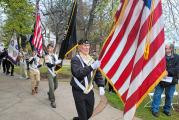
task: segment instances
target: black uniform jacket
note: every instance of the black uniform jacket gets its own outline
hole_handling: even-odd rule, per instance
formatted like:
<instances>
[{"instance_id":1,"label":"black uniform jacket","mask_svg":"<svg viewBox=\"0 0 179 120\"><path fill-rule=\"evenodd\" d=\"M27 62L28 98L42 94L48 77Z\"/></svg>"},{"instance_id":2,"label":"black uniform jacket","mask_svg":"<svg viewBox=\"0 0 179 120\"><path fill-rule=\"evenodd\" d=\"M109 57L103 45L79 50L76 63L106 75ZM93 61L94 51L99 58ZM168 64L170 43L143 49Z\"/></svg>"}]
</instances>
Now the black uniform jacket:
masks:
<instances>
[{"instance_id":1,"label":"black uniform jacket","mask_svg":"<svg viewBox=\"0 0 179 120\"><path fill-rule=\"evenodd\" d=\"M173 77L172 83L168 83L163 81L160 82L160 85L166 86L166 87L171 84L177 84L178 83L179 75L179 56L176 54L172 55L174 56L165 56L166 58L166 69L168 73L169 78L170 77Z\"/></svg>"},{"instance_id":2,"label":"black uniform jacket","mask_svg":"<svg viewBox=\"0 0 179 120\"><path fill-rule=\"evenodd\" d=\"M77 78L80 83L84 86L85 86L85 85L84 77L87 76L88 80L88 84L91 79L91 73L93 70L91 66L87 66L84 62L85 67L83 67L80 61L80 59L76 56L72 58L71 63L71 71L73 76ZM97 87L103 87L105 83L105 82L100 72L100 71L97 70L94 78L95 83L99 86ZM82 90L81 89L76 83L74 80L74 79L72 76L71 82L72 83L70 83L72 87L78 90Z\"/></svg>"}]
</instances>

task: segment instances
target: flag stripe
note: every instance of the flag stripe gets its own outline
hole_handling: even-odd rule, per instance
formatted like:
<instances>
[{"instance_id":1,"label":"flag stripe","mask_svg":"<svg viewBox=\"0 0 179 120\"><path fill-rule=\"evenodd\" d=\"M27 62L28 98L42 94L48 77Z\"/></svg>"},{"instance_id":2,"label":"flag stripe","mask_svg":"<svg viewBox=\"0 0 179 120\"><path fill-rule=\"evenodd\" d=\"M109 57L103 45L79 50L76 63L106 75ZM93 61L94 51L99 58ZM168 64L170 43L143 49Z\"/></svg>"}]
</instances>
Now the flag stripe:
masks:
<instances>
[{"instance_id":1,"label":"flag stripe","mask_svg":"<svg viewBox=\"0 0 179 120\"><path fill-rule=\"evenodd\" d=\"M122 25L121 24L125 24L124 23L126 20L128 16L130 9L132 5L132 1L131 0L127 6L126 10L124 11L124 15L122 20L120 24L119 24L119 22L115 24L117 24L119 25L116 25L116 28L113 35L111 40L110 41L110 42L107 47L105 52L104 53L102 58L103 61L102 60L101 64L101 68L103 68L105 64L103 66L103 62L104 61L103 58L104 60L103 56L104 58L105 56L109 50L110 49L111 49L114 42L117 37L117 35L118 35L120 30L122 29ZM116 45L117 45L117 44L115 41ZM106 62L105 60L104 64Z\"/></svg>"},{"instance_id":2,"label":"flag stripe","mask_svg":"<svg viewBox=\"0 0 179 120\"><path fill-rule=\"evenodd\" d=\"M40 48L41 44L42 46L42 36L40 36L38 46L37 44L37 48L41 49Z\"/></svg>"},{"instance_id":3,"label":"flag stripe","mask_svg":"<svg viewBox=\"0 0 179 120\"><path fill-rule=\"evenodd\" d=\"M119 70L121 70L121 72L123 72L123 73L122 74L117 73L116 72L117 76L119 74L119 76L120 76L118 80L115 80L118 82L114 84L118 85L116 86L121 86L126 79L127 77L127 75L125 75L126 69L124 72L123 71L124 70L120 67L119 66ZM151 31L155 31L153 32L157 34L155 34L156 36L159 32L159 30L157 32L157 28L158 29L162 29L162 26L158 26L159 23L163 21L162 20L161 17L158 21L153 27ZM142 41L142 42L139 47L137 53L139 53L135 55L137 56L139 54L144 52L141 52L142 50L141 46L144 46L145 42L146 41ZM129 74L131 72L129 71L128 70L131 70L132 72L131 65L130 63L129 66L131 68L128 68L128 66L126 67L127 71L128 71ZM142 63L138 62L140 64L136 65L136 67ZM126 76L125 78L123 75L123 74ZM151 41L151 43L153 39L154 40L153 38ZM141 54L140 59L142 56ZM119 89L119 87L116 88ZM154 35L153 37L155 37Z\"/></svg>"},{"instance_id":4,"label":"flag stripe","mask_svg":"<svg viewBox=\"0 0 179 120\"><path fill-rule=\"evenodd\" d=\"M133 120L133 117L135 113L136 107L136 105L135 105L126 113L125 111L124 118L123 116L124 120Z\"/></svg>"},{"instance_id":5,"label":"flag stripe","mask_svg":"<svg viewBox=\"0 0 179 120\"><path fill-rule=\"evenodd\" d=\"M103 68L104 68L104 72L105 71L107 71L108 72L110 67L112 67L111 64L112 63L114 63L114 59L116 62L116 59L113 58L116 58L117 55L115 54L121 54L123 48L127 41L126 40L128 36L134 25L136 20L137 20L138 17L135 17L140 15L140 14L135 12L139 11L138 10L138 9L142 9L142 7L136 7L134 5L138 4L138 6L142 5L141 4L135 0L137 2L133 2L136 4L133 4L132 8L131 6L131 10L126 20L122 26L122 27L121 31L120 31L115 39L115 41L112 45L110 49L106 55L103 59L105 61L107 61L107 66L106 64L105 69L104 66L103 66L104 64L101 64L101 68ZM135 22L130 22L131 20ZM136 14L133 14L134 11ZM116 45L117 43L118 45L118 46ZM111 56L112 54L112 58ZM103 61L101 62L103 63Z\"/></svg>"},{"instance_id":6,"label":"flag stripe","mask_svg":"<svg viewBox=\"0 0 179 120\"><path fill-rule=\"evenodd\" d=\"M124 4L124 0L120 0L120 2L116 13L115 14L115 22L117 22L120 16L122 9L124 5L123 2Z\"/></svg>"},{"instance_id":7,"label":"flag stripe","mask_svg":"<svg viewBox=\"0 0 179 120\"><path fill-rule=\"evenodd\" d=\"M120 97L125 105L124 114L124 119L131 120L135 114L136 108L139 105L151 88L153 88L155 83L159 81L165 73L165 59L164 36L164 28L162 16L162 11L161 0L156 1L152 0L130 0L125 5L124 10L119 11L125 11L122 13L115 13L118 14L124 14L124 16L120 17L115 24L115 30L112 31L109 37L106 42L103 46L101 61L101 65L100 67L109 79L112 84L113 82L115 90L119 93ZM149 45L148 53L147 58L145 57L146 53L148 47L145 45ZM121 10L121 3L119 7ZM124 3L121 2L123 7ZM121 20L119 23L119 19Z\"/></svg>"},{"instance_id":8,"label":"flag stripe","mask_svg":"<svg viewBox=\"0 0 179 120\"><path fill-rule=\"evenodd\" d=\"M137 104L137 103L148 90L150 88L151 84L155 82L155 81L158 77L159 76L155 74L159 72L158 69L159 70L158 68L159 68L163 67L162 71L160 71L161 72L165 70L165 67L162 65L165 64L165 58L163 58L159 64L154 68L152 72L150 72L150 73L145 80L141 85L142 86L146 86L144 87L139 87L139 89L134 92L136 93L133 93L131 97L128 99L127 100L125 108L125 111L127 111L134 105L132 104ZM154 77L149 77L152 76Z\"/></svg>"},{"instance_id":9,"label":"flag stripe","mask_svg":"<svg viewBox=\"0 0 179 120\"><path fill-rule=\"evenodd\" d=\"M36 18L36 23L35 27L34 34L33 38L32 43L38 52L38 54L42 54L42 30L40 20L40 15L38 12Z\"/></svg>"},{"instance_id":10,"label":"flag stripe","mask_svg":"<svg viewBox=\"0 0 179 120\"><path fill-rule=\"evenodd\" d=\"M32 42L35 46L36 40L37 32L39 28L39 21L38 23L39 19L39 15L37 15L36 18L36 23L34 33L34 37L32 41Z\"/></svg>"},{"instance_id":11,"label":"flag stripe","mask_svg":"<svg viewBox=\"0 0 179 120\"><path fill-rule=\"evenodd\" d=\"M143 19L142 24L143 26L141 28L139 40L138 44L140 45L138 50L138 54L136 54L136 59L134 64L143 56L143 52L139 52L144 50L143 49L144 44L140 43L145 41L142 40L146 40L146 37L148 33L148 25L151 15L149 16L150 15L146 16L144 14L145 18L143 18L144 20ZM155 23L156 24L156 27L154 29L157 29L157 26L161 27L164 27L162 26L164 25L160 26L160 23L163 23L162 22L161 13L161 9L159 5L160 5L159 2L156 1L156 3L159 3L154 5L156 5L156 8L154 9L152 25L153 27ZM157 23L157 25L156 22L160 17L160 22ZM146 8L145 11L147 11ZM154 28L150 28L152 29ZM154 31L153 33L155 33Z\"/></svg>"},{"instance_id":12,"label":"flag stripe","mask_svg":"<svg viewBox=\"0 0 179 120\"><path fill-rule=\"evenodd\" d=\"M159 46L159 45L164 44L162 43L165 41L159 40L164 37L164 33L163 28L162 30L158 35L156 39L151 43L150 48L151 49L149 55L149 59L152 58L152 57L156 52ZM143 68L142 65L144 66L150 61L144 60L144 57L141 57L137 63L135 64L134 68L135 72L134 70L131 80L132 80L131 83L139 73L140 72L141 72Z\"/></svg>"},{"instance_id":13,"label":"flag stripe","mask_svg":"<svg viewBox=\"0 0 179 120\"><path fill-rule=\"evenodd\" d=\"M41 29L40 26L37 30L37 33L34 45L35 45L36 49L40 40L40 38L41 34L40 36L41 32L40 33Z\"/></svg>"},{"instance_id":14,"label":"flag stripe","mask_svg":"<svg viewBox=\"0 0 179 120\"><path fill-rule=\"evenodd\" d=\"M128 85L127 85L123 82L125 82L124 79L126 80L129 85L129 80L131 75L130 73L128 77L127 74L123 77L126 77L124 78L121 77L122 75L120 76L119 80L115 83L115 88L117 89L121 96L123 96L123 95L127 90L126 86L130 86ZM159 44L158 41L159 40L164 36L164 32L162 29L162 31L151 45L151 50L152 48L150 55L149 54L149 59L153 57L154 54L157 50L159 45L162 45L163 41L162 40ZM149 61L146 61L142 62L144 61L139 61L139 64L135 66L137 67L133 69L136 69L137 71L138 67L139 69L141 65L142 66L141 64L143 64L142 70L144 67ZM123 72L125 74L126 71L128 73L132 71L130 66L129 71L127 71L127 70ZM140 59L143 60L145 59ZM134 91L136 90L131 90Z\"/></svg>"},{"instance_id":15,"label":"flag stripe","mask_svg":"<svg viewBox=\"0 0 179 120\"><path fill-rule=\"evenodd\" d=\"M161 32L159 30L163 28L162 26L158 26L158 23L162 22L162 18L161 17L153 27L151 31L154 31L152 32L156 34L153 35L157 35ZM122 85L125 80L126 80L127 74L126 77L123 77L122 75L120 76L121 78L118 79L116 83L117 84ZM142 41L141 45L139 46L137 52L136 56L141 53L144 53L140 51L143 51L141 47L145 45L145 41ZM135 69L137 69L138 70L141 65L141 61L139 61L138 64L137 64ZM151 43L153 41L155 37L156 36L151 36L154 37L154 38L151 38ZM144 55L141 55L141 59L143 56ZM121 69L121 67L118 68ZM123 74L125 72L124 70ZM132 68L131 71L133 70ZM120 79L121 81L118 80ZM128 69L130 69L129 67ZM127 70L127 67L126 68ZM128 72L129 74L129 71Z\"/></svg>"},{"instance_id":16,"label":"flag stripe","mask_svg":"<svg viewBox=\"0 0 179 120\"><path fill-rule=\"evenodd\" d=\"M144 75L144 70L148 64L150 64L153 59L154 55L155 57L158 52L158 48L159 50L162 49L163 51L163 48L161 48L161 45L163 45L163 41L159 39L163 38L164 33L163 29L158 35L156 39L155 38L154 42L151 43L151 50L150 52L148 61L144 60L144 57L142 57L140 62L139 63L141 64L135 64L136 66L134 68L134 72L137 71L138 71L138 68L140 70L138 74L137 75L133 81L133 79L131 76L131 85L132 87L133 83L135 84L136 81L138 85L134 85L135 86L130 88L132 89L131 93L129 93L128 93L130 97L130 94L131 94L138 88L139 82L138 84L139 80L143 80L144 78L144 76L141 76L139 75L143 73ZM147 71L147 72L153 69L150 68L154 65L151 65L149 68L151 69ZM162 55L161 53L161 56L159 52L159 57L161 57ZM158 60L155 60L156 63ZM138 77L142 77L143 78L138 78ZM162 53L161 50L160 52ZM161 58L157 58L159 59Z\"/></svg>"},{"instance_id":17,"label":"flag stripe","mask_svg":"<svg viewBox=\"0 0 179 120\"><path fill-rule=\"evenodd\" d=\"M101 58L104 54L107 49L108 45L109 45L112 38L114 34L114 31L112 31L108 38L105 42L105 44L104 44L100 54L99 56L99 60L101 60Z\"/></svg>"},{"instance_id":18,"label":"flag stripe","mask_svg":"<svg viewBox=\"0 0 179 120\"><path fill-rule=\"evenodd\" d=\"M134 54L137 47L137 44L135 45L136 42L133 41L137 40L134 38L136 38L138 33L138 29L136 28L139 28L140 24L140 23L142 12L141 13L139 16L137 21L136 22L134 26L130 32L126 41L127 41L125 45L123 50L118 59L116 59L116 61L108 72L107 75L110 79L115 73L115 70L118 69L121 64L121 63L124 58L124 57L128 59L129 59L128 55L131 56ZM116 56L115 54L113 55ZM118 48L117 50L119 50ZM116 53L118 52L114 52ZM111 59L113 59L112 57ZM125 41L125 38L124 39ZM135 47L132 47L133 46ZM132 49L133 48L135 49Z\"/></svg>"},{"instance_id":19,"label":"flag stripe","mask_svg":"<svg viewBox=\"0 0 179 120\"><path fill-rule=\"evenodd\" d=\"M165 58L164 45L164 35L163 24L160 24L163 22L159 22L157 21L159 23L155 26L158 26L156 30L155 28L155 31L149 31L150 27L146 27L150 33L147 34L151 34L154 36L149 36L149 41L151 42L150 46L150 50L149 57L147 61L143 58L143 53L144 52L138 51L136 52L141 54L137 54L134 65L133 73L131 79L129 89L125 92L127 92L125 107L125 114L127 115L130 110L133 109L134 105L138 104L138 103L148 91L150 88L155 82L163 73L165 70L165 61L164 56ZM161 3L157 5L157 9L154 9L157 11L158 15L151 12L150 13L152 16L150 18L155 16L160 17L158 19L161 19L161 11L162 11L161 7ZM145 39L140 39L140 36L139 39L139 49L142 48L142 51L144 51L145 45L146 44L140 44L140 40L142 40L141 42L145 41L148 39L146 35ZM155 37L158 31L163 31L158 34L158 38L155 39L152 43L150 37L156 38ZM151 21L154 22L151 24L154 24L157 18L155 18ZM144 86L145 84L143 83L148 82L146 83L150 85L148 86ZM141 93L141 89L144 93L143 94L139 94ZM162 62L162 64L160 64L162 59L164 59ZM150 84L151 80L155 80L152 83L151 82ZM159 49L153 49L157 47ZM147 77L150 78L150 79L147 79ZM146 90L143 89L146 88ZM160 48L158 47L161 46Z\"/></svg>"},{"instance_id":20,"label":"flag stripe","mask_svg":"<svg viewBox=\"0 0 179 120\"><path fill-rule=\"evenodd\" d=\"M140 44L144 38L145 38L149 31L148 26L149 26L150 18L151 16L152 18L152 14L153 14L152 27L154 25L161 16L161 11L159 6L155 6L157 7L155 8L153 13L150 14L150 16L148 16L148 17L143 24L143 25L140 32L139 43ZM159 3L158 5L160 5Z\"/></svg>"}]
</instances>

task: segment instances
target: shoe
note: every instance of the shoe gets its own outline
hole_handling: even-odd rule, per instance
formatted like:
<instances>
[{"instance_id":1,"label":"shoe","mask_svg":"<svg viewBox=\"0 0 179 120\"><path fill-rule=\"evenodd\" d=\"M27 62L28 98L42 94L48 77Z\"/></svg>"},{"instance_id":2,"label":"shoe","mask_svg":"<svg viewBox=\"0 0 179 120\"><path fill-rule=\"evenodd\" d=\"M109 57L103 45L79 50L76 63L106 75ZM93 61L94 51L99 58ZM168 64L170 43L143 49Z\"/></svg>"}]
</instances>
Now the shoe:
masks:
<instances>
[{"instance_id":1,"label":"shoe","mask_svg":"<svg viewBox=\"0 0 179 120\"><path fill-rule=\"evenodd\" d=\"M10 73L11 72L6 72L6 75L9 75Z\"/></svg>"},{"instance_id":2,"label":"shoe","mask_svg":"<svg viewBox=\"0 0 179 120\"><path fill-rule=\"evenodd\" d=\"M73 120L79 120L79 117L74 117Z\"/></svg>"},{"instance_id":3,"label":"shoe","mask_svg":"<svg viewBox=\"0 0 179 120\"><path fill-rule=\"evenodd\" d=\"M55 102L51 102L51 106L52 108L56 108L56 103Z\"/></svg>"},{"instance_id":4,"label":"shoe","mask_svg":"<svg viewBox=\"0 0 179 120\"><path fill-rule=\"evenodd\" d=\"M38 93L38 87L35 87L35 92Z\"/></svg>"},{"instance_id":5,"label":"shoe","mask_svg":"<svg viewBox=\"0 0 179 120\"><path fill-rule=\"evenodd\" d=\"M152 115L155 117L159 117L159 116L158 112L152 112Z\"/></svg>"},{"instance_id":6,"label":"shoe","mask_svg":"<svg viewBox=\"0 0 179 120\"><path fill-rule=\"evenodd\" d=\"M163 113L167 116L171 116L171 113L169 112L163 111Z\"/></svg>"},{"instance_id":7,"label":"shoe","mask_svg":"<svg viewBox=\"0 0 179 120\"><path fill-rule=\"evenodd\" d=\"M36 90L32 90L32 95L35 95L36 92L34 91Z\"/></svg>"},{"instance_id":8,"label":"shoe","mask_svg":"<svg viewBox=\"0 0 179 120\"><path fill-rule=\"evenodd\" d=\"M11 76L14 76L12 73Z\"/></svg>"}]
</instances>

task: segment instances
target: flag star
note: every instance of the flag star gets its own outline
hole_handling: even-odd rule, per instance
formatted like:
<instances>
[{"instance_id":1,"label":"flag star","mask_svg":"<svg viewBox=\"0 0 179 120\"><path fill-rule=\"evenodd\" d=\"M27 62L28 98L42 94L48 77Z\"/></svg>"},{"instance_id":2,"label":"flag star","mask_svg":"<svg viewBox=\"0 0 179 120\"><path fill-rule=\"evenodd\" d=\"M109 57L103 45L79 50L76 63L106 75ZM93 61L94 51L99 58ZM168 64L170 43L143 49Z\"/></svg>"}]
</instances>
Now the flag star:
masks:
<instances>
[{"instance_id":1,"label":"flag star","mask_svg":"<svg viewBox=\"0 0 179 120\"><path fill-rule=\"evenodd\" d=\"M151 6L152 0L144 0L144 3L150 10Z\"/></svg>"}]
</instances>

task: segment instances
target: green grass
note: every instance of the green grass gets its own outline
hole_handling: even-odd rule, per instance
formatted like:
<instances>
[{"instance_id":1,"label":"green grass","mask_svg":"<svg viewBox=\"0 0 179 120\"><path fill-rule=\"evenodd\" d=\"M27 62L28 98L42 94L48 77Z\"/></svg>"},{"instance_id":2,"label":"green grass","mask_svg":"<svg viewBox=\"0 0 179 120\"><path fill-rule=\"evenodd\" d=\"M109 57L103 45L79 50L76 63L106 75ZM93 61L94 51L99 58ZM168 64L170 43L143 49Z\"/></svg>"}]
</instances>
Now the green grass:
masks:
<instances>
[{"instance_id":1,"label":"green grass","mask_svg":"<svg viewBox=\"0 0 179 120\"><path fill-rule=\"evenodd\" d=\"M61 75L65 77L71 77L71 73L70 66L68 65L64 65L61 69L59 73ZM46 74L48 70L47 71L47 67L43 66L40 68L40 73L42 74ZM16 72L14 73L20 74L20 70L19 66L16 66L14 70Z\"/></svg>"},{"instance_id":2,"label":"green grass","mask_svg":"<svg viewBox=\"0 0 179 120\"><path fill-rule=\"evenodd\" d=\"M148 108L144 108L144 105L150 100L149 97L145 98L144 100L138 108L136 112L135 116L144 120L179 120L179 113L176 111L170 110L172 111L172 115L173 116L169 117L162 113L162 108L161 106L160 112L160 116L157 118L152 115L149 106ZM123 108L123 104L119 98L115 93L112 93L106 92L106 96L108 100L109 103L114 107L118 109L123 110L124 106ZM176 98L176 96L174 100L178 99ZM179 106L178 104L177 106Z\"/></svg>"},{"instance_id":3,"label":"green grass","mask_svg":"<svg viewBox=\"0 0 179 120\"><path fill-rule=\"evenodd\" d=\"M63 65L62 70L61 68L61 73L65 74L66 75L71 76L71 70L70 65Z\"/></svg>"}]
</instances>

